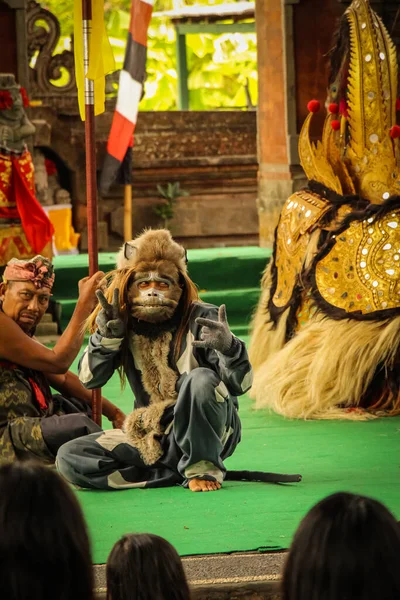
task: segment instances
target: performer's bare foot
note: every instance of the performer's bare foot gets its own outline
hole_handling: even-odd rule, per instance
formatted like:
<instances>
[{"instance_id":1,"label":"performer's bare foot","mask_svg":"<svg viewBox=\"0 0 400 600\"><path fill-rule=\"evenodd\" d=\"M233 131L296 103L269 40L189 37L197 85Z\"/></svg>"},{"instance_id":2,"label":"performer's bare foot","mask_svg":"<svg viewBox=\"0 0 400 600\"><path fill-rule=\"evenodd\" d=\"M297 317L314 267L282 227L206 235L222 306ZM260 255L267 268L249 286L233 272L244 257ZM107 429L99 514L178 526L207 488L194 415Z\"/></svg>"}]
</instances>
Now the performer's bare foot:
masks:
<instances>
[{"instance_id":1,"label":"performer's bare foot","mask_svg":"<svg viewBox=\"0 0 400 600\"><path fill-rule=\"evenodd\" d=\"M202 479L194 478L189 481L188 485L190 490L194 492L202 492L215 491L220 489L221 485L219 482L215 481L204 480Z\"/></svg>"}]
</instances>

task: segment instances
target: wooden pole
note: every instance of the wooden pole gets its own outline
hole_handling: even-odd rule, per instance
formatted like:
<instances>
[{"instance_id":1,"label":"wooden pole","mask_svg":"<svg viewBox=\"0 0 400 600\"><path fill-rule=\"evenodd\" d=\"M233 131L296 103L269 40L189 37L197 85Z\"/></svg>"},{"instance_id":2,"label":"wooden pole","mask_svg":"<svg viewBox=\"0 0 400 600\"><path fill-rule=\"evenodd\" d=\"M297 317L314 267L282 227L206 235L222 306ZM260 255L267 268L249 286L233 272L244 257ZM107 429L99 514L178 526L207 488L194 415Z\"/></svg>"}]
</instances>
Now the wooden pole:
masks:
<instances>
[{"instance_id":1,"label":"wooden pole","mask_svg":"<svg viewBox=\"0 0 400 600\"><path fill-rule=\"evenodd\" d=\"M131 241L133 236L132 231L132 184L125 184L124 189L124 241L127 242Z\"/></svg>"},{"instance_id":2,"label":"wooden pole","mask_svg":"<svg viewBox=\"0 0 400 600\"><path fill-rule=\"evenodd\" d=\"M94 82L85 78L85 139L86 161L86 181L87 215L88 248L89 264L89 276L98 271L98 255L97 224L98 218L96 170L95 123L94 110ZM83 35L84 57L84 72L86 75L89 65L89 49L92 15L92 7L91 0L82 0ZM97 389L92 391L92 419L101 426L102 410L101 390Z\"/></svg>"}]
</instances>

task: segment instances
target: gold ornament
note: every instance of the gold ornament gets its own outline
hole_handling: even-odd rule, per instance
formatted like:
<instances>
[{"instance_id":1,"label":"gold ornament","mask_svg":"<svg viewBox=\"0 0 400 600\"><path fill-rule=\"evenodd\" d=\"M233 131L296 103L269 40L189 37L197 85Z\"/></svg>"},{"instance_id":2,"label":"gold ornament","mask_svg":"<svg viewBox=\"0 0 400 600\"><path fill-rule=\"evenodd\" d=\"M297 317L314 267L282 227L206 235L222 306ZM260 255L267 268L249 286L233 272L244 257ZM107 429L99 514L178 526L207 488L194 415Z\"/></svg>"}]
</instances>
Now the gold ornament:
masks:
<instances>
[{"instance_id":1,"label":"gold ornament","mask_svg":"<svg viewBox=\"0 0 400 600\"><path fill-rule=\"evenodd\" d=\"M400 307L400 211L393 211L376 221L371 217L362 221L353 221L345 231L337 236L334 246L326 257L319 261L316 267L316 282L317 288L322 297L330 304L349 313L357 311L364 315L378 311L396 308Z\"/></svg>"},{"instance_id":2,"label":"gold ornament","mask_svg":"<svg viewBox=\"0 0 400 600\"><path fill-rule=\"evenodd\" d=\"M330 208L330 204L315 194L303 191L299 191L290 196L282 210L277 230L276 264L277 272L277 286L273 298L274 305L279 308L285 306L290 301L297 278L302 271L307 248L309 244L312 231L325 212Z\"/></svg>"},{"instance_id":3,"label":"gold ornament","mask_svg":"<svg viewBox=\"0 0 400 600\"><path fill-rule=\"evenodd\" d=\"M302 129L299 140L299 152L302 166L308 178L316 180L338 193L355 193L375 204L381 204L390 196L400 194L399 151L399 141L390 137L390 129L396 123L397 65L396 49L386 29L378 15L372 10L367 0L355 0L345 12L350 30L350 52L347 85L348 116L341 115L340 131L326 134L332 119L331 114L327 116L323 140L315 145L310 140L310 126L312 114L308 115ZM338 154L343 164L338 165Z\"/></svg>"}]
</instances>

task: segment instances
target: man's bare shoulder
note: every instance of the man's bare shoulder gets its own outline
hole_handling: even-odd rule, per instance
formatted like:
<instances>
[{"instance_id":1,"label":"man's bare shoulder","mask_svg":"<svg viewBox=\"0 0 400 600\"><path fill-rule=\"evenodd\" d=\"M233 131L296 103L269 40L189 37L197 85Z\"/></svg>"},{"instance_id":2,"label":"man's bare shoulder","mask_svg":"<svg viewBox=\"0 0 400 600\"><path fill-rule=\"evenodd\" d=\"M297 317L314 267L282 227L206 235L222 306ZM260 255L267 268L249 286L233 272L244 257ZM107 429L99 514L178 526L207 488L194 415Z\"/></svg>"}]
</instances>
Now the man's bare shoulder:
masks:
<instances>
[{"instance_id":1,"label":"man's bare shoulder","mask_svg":"<svg viewBox=\"0 0 400 600\"><path fill-rule=\"evenodd\" d=\"M7 348L7 344L4 343L12 341L10 340L24 342L28 336L27 336L12 318L0 311L0 341L2 345L0 352L3 357L5 352Z\"/></svg>"},{"instance_id":2,"label":"man's bare shoulder","mask_svg":"<svg viewBox=\"0 0 400 600\"><path fill-rule=\"evenodd\" d=\"M16 325L14 321L8 316L4 313L5 312L0 311L0 324L1 322L0 331L0 336L2 332L2 328L6 327L10 327L12 328Z\"/></svg>"}]
</instances>

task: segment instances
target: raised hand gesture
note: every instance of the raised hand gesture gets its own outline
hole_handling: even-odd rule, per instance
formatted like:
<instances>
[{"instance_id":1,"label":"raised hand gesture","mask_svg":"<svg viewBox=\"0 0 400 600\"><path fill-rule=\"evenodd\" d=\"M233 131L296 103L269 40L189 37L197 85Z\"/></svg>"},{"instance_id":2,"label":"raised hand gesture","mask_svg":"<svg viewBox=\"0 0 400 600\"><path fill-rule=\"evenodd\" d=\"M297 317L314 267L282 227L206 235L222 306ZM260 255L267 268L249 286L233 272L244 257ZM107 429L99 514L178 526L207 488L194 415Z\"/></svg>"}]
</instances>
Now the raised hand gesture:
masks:
<instances>
[{"instance_id":1,"label":"raised hand gesture","mask_svg":"<svg viewBox=\"0 0 400 600\"><path fill-rule=\"evenodd\" d=\"M88 276L80 280L78 284L79 291L79 295L78 302L79 306L83 308L90 313L92 312L97 304L96 296L96 292L99 288L101 281L104 277L104 273L100 271L91 276Z\"/></svg>"},{"instance_id":2,"label":"raised hand gesture","mask_svg":"<svg viewBox=\"0 0 400 600\"><path fill-rule=\"evenodd\" d=\"M103 292L101 290L97 290L96 295L102 308L96 319L96 323L98 327L98 330L101 336L107 338L120 338L124 337L125 331L125 325L120 313L119 296L119 290L115 289L113 293L112 303L110 304L105 297Z\"/></svg>"},{"instance_id":3,"label":"raised hand gesture","mask_svg":"<svg viewBox=\"0 0 400 600\"><path fill-rule=\"evenodd\" d=\"M192 346L199 348L206 348L213 349L227 355L229 354L232 346L233 336L228 325L225 305L220 305L218 312L218 321L200 317L196 318L196 323L202 326L200 333L200 341L193 341Z\"/></svg>"}]
</instances>

